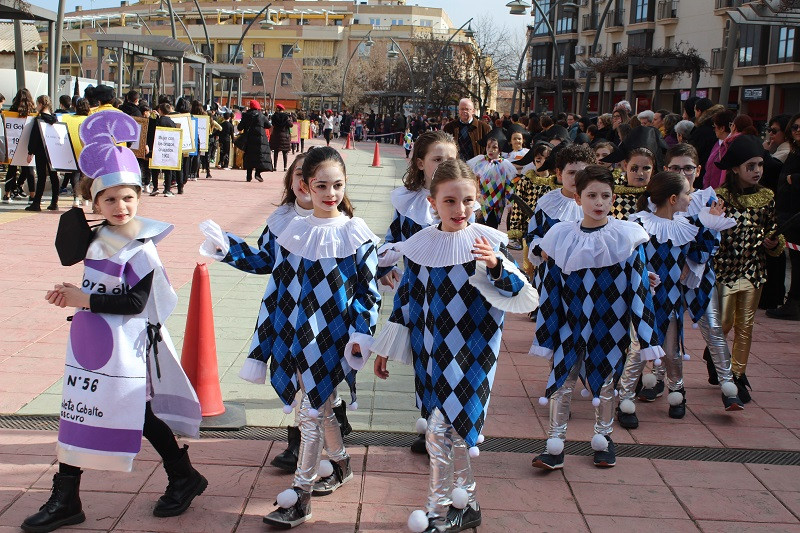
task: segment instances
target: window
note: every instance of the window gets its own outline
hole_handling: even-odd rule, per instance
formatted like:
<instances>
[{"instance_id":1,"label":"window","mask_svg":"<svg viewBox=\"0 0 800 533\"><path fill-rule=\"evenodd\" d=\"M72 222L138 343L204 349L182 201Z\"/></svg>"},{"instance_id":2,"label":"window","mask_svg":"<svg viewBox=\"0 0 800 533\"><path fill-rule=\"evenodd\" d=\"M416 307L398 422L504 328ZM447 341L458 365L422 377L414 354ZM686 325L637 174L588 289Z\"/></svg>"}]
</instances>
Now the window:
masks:
<instances>
[{"instance_id":1,"label":"window","mask_svg":"<svg viewBox=\"0 0 800 533\"><path fill-rule=\"evenodd\" d=\"M201 48L200 49L201 55L205 55L204 56L213 58L214 56L214 44L211 44L211 45L210 49L207 44L201 44Z\"/></svg>"},{"instance_id":2,"label":"window","mask_svg":"<svg viewBox=\"0 0 800 533\"><path fill-rule=\"evenodd\" d=\"M768 58L765 54L768 44L768 38L769 26L747 25L741 25L740 29L738 66L742 67L760 65L766 64Z\"/></svg>"},{"instance_id":3,"label":"window","mask_svg":"<svg viewBox=\"0 0 800 533\"><path fill-rule=\"evenodd\" d=\"M264 43L255 43L254 45L253 43L252 53L252 57L257 58L263 58L264 56L264 51L265 47Z\"/></svg>"},{"instance_id":4,"label":"window","mask_svg":"<svg viewBox=\"0 0 800 533\"><path fill-rule=\"evenodd\" d=\"M155 83L157 75L157 69L152 69L154 70L149 71L149 79L150 83Z\"/></svg>"},{"instance_id":5,"label":"window","mask_svg":"<svg viewBox=\"0 0 800 533\"><path fill-rule=\"evenodd\" d=\"M665 39L665 44L664 48L667 49L672 49L674 46L674 36L666 36Z\"/></svg>"},{"instance_id":6,"label":"window","mask_svg":"<svg viewBox=\"0 0 800 533\"><path fill-rule=\"evenodd\" d=\"M92 77L92 70L88 69L85 72L85 77L90 78Z\"/></svg>"},{"instance_id":7,"label":"window","mask_svg":"<svg viewBox=\"0 0 800 533\"><path fill-rule=\"evenodd\" d=\"M420 20L419 25L422 27L432 27L433 23L433 21L431 20Z\"/></svg>"},{"instance_id":8,"label":"window","mask_svg":"<svg viewBox=\"0 0 800 533\"><path fill-rule=\"evenodd\" d=\"M240 47L237 52L238 44L227 44L228 51L227 62L229 62L235 55L235 63L243 63L243 51Z\"/></svg>"},{"instance_id":9,"label":"window","mask_svg":"<svg viewBox=\"0 0 800 533\"><path fill-rule=\"evenodd\" d=\"M612 53L613 55L617 55L621 53L622 49L622 42L612 43Z\"/></svg>"},{"instance_id":10,"label":"window","mask_svg":"<svg viewBox=\"0 0 800 533\"><path fill-rule=\"evenodd\" d=\"M381 20L380 18L370 18L369 21L370 24L374 26L380 26Z\"/></svg>"},{"instance_id":11,"label":"window","mask_svg":"<svg viewBox=\"0 0 800 533\"><path fill-rule=\"evenodd\" d=\"M333 21L333 25L336 26L342 26L342 19L334 19Z\"/></svg>"},{"instance_id":12,"label":"window","mask_svg":"<svg viewBox=\"0 0 800 533\"><path fill-rule=\"evenodd\" d=\"M404 23L403 19L392 19L391 21L391 25L404 25Z\"/></svg>"},{"instance_id":13,"label":"window","mask_svg":"<svg viewBox=\"0 0 800 533\"><path fill-rule=\"evenodd\" d=\"M359 57L369 57L370 53L371 47L367 46L366 43L362 42L358 44L358 51Z\"/></svg>"},{"instance_id":14,"label":"window","mask_svg":"<svg viewBox=\"0 0 800 533\"><path fill-rule=\"evenodd\" d=\"M281 86L288 86L292 84L292 73L281 73Z\"/></svg>"},{"instance_id":15,"label":"window","mask_svg":"<svg viewBox=\"0 0 800 533\"><path fill-rule=\"evenodd\" d=\"M252 85L257 86L263 86L264 84L263 76L261 72L253 72L252 81Z\"/></svg>"},{"instance_id":16,"label":"window","mask_svg":"<svg viewBox=\"0 0 800 533\"><path fill-rule=\"evenodd\" d=\"M556 27L556 33L560 34L567 33L572 33L576 31L576 19L569 15L565 15L558 19Z\"/></svg>"},{"instance_id":17,"label":"window","mask_svg":"<svg viewBox=\"0 0 800 533\"><path fill-rule=\"evenodd\" d=\"M534 46L530 48L531 60L531 77L548 77L548 59L550 56L550 46Z\"/></svg>"},{"instance_id":18,"label":"window","mask_svg":"<svg viewBox=\"0 0 800 533\"><path fill-rule=\"evenodd\" d=\"M86 45L85 50L85 56L88 57L92 57L92 45Z\"/></svg>"},{"instance_id":19,"label":"window","mask_svg":"<svg viewBox=\"0 0 800 533\"><path fill-rule=\"evenodd\" d=\"M282 45L281 46L281 51L282 57L290 58L293 57L294 47L293 45L288 45L284 44Z\"/></svg>"},{"instance_id":20,"label":"window","mask_svg":"<svg viewBox=\"0 0 800 533\"><path fill-rule=\"evenodd\" d=\"M552 3L552 0L540 0L539 4L541 8L541 12L540 10L534 8L534 19L535 35L544 35L548 34L547 25L544 21L541 13L549 14Z\"/></svg>"},{"instance_id":21,"label":"window","mask_svg":"<svg viewBox=\"0 0 800 533\"><path fill-rule=\"evenodd\" d=\"M628 49L638 49L647 50L652 49L653 41L653 30L642 30L628 33Z\"/></svg>"},{"instance_id":22,"label":"window","mask_svg":"<svg viewBox=\"0 0 800 533\"><path fill-rule=\"evenodd\" d=\"M651 0L633 0L631 18L631 23L635 23L652 21L650 8Z\"/></svg>"},{"instance_id":23,"label":"window","mask_svg":"<svg viewBox=\"0 0 800 533\"><path fill-rule=\"evenodd\" d=\"M777 55L777 63L793 62L794 54L795 28L783 27L779 29L779 33Z\"/></svg>"}]
</instances>

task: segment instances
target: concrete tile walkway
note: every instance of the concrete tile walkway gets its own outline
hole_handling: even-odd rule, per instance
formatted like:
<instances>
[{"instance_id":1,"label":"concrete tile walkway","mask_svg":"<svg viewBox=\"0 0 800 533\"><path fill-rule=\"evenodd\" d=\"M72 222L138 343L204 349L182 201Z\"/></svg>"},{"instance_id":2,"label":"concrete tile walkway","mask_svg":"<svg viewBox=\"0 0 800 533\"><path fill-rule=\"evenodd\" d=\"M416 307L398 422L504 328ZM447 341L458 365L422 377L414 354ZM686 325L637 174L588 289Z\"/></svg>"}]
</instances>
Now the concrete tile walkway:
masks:
<instances>
[{"instance_id":1,"label":"concrete tile walkway","mask_svg":"<svg viewBox=\"0 0 800 533\"><path fill-rule=\"evenodd\" d=\"M671 528L677 531L800 531L800 466L794 466L621 458L613 470L596 470L588 457L568 456L565 471L548 475L531 469L527 453L484 452L473 462L485 521L479 531L609 531ZM280 442L203 438L191 444L193 462L210 478L209 488L185 515L172 519L154 519L149 512L166 482L158 457L146 443L130 475L87 472L82 486L88 520L75 531L265 531L260 517L272 510L275 495L291 484L291 476L279 474L268 462L284 448ZM639 407L640 430L615 429L614 438L618 443L691 447L748 448L800 451L800 352L796 324L770 320L759 311L748 374L754 386L753 400L742 413L723 412L718 388L706 384L700 333L686 325L686 345L693 358L685 363L688 414L682 421L668 419L666 398ZM60 267L52 243L58 218L54 213L25 213L21 204L0 207L0 324L5 335L0 343L0 414L58 414L69 311L50 307L43 299L45 290L62 281L73 281L81 275L80 266ZM179 306L166 324L180 350L195 262L207 262L196 251L202 239L196 225L207 217L254 243L280 198L282 173L265 174L265 183L245 183L243 171L215 171L213 179L188 183L185 196L143 198L140 214L173 222L176 229L158 248L179 296ZM427 461L399 447L350 447L356 476L334 495L314 501L314 518L302 531L402 531L409 512L423 505L427 482ZM266 277L246 275L224 265L212 264L210 270L219 371L224 399L246 404L248 425L282 427L288 420L270 386L249 385L236 376L248 349ZM535 326L523 316L507 316L502 351L485 432L488 437L545 438L547 410L537 404L547 378L547 362L527 355ZM46 499L54 469L54 432L0 429L0 533L13 530ZM348 190L358 215L365 219L376 234L382 237L393 213L387 195L400 184L406 163L401 147L381 144L382 168L370 168L374 144L361 143L356 150L343 152L348 168ZM356 430L411 432L416 418L411 369L394 365L388 381L377 380L368 369L359 376L359 409L349 415ZM567 439L585 441L592 435L593 410L589 401L577 396ZM391 293L384 294L383 317L391 311Z\"/></svg>"}]
</instances>

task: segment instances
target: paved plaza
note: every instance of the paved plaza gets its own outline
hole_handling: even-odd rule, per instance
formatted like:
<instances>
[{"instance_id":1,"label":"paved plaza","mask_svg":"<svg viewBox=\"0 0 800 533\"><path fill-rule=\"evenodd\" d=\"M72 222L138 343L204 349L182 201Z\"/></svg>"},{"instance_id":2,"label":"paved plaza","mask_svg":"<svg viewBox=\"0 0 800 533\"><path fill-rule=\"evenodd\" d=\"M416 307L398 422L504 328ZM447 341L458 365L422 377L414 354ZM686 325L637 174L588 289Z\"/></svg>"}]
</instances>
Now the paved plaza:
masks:
<instances>
[{"instance_id":1,"label":"paved plaza","mask_svg":"<svg viewBox=\"0 0 800 533\"><path fill-rule=\"evenodd\" d=\"M687 323L685 344L692 358L684 363L688 413L682 421L668 419L666 397L639 407L640 429L630 431L616 427L612 439L622 445L615 469L595 469L583 446L593 434L593 409L589 400L576 395L567 438L569 442L564 471L547 474L531 468L532 451L540 451L548 421L547 408L538 405L548 374L547 361L527 355L535 328L526 316L507 315L501 355L485 428L486 448L473 462L483 514L482 532L604 532L661 530L718 532L800 532L800 347L797 323L772 320L758 311L748 372L753 388L753 401L737 414L724 412L718 387L707 385L701 335ZM271 458L285 448L284 442L255 437L257 428L280 428L289 420L270 385L252 385L237 377L246 355L267 277L244 274L225 265L210 264L210 273L222 398L246 405L248 433L224 438L217 434L190 443L192 461L209 480L209 488L182 517L155 519L150 510L167 483L157 455L146 442L131 474L86 472L81 491L88 520L73 530L87 531L230 532L268 531L260 518L272 509L275 495L290 485L292 479L269 465ZM47 305L43 294L57 282L80 280L82 266L60 267L53 243L59 214L25 212L23 203L0 206L0 436L0 533L19 531L18 524L46 500L55 466L55 431L38 429L12 429L21 415L53 417L58 414L70 311ZM424 505L427 486L427 461L389 438L388 432L408 438L418 414L413 403L412 369L390 364L391 379L382 382L373 376L370 363L358 376L358 410L348 412L355 433L348 438L355 478L331 496L312 500L313 519L297 530L327 532L404 531L409 512ZM196 225L209 217L254 245L268 216L280 201L283 172L266 173L264 183L245 183L244 171L228 170L187 184L185 196L143 198L139 214L173 223L176 229L159 246L159 252L179 296L179 305L166 324L177 346L181 348L194 264L209 261L197 253L203 239ZM381 145L382 168L371 168L374 143L359 143L355 150L343 151L348 168L348 193L359 215L382 238L391 219L390 191L399 185L407 163L401 146ZM382 309L382 323L392 308L392 293L386 293ZM72 202L67 197L60 204L63 212Z\"/></svg>"}]
</instances>

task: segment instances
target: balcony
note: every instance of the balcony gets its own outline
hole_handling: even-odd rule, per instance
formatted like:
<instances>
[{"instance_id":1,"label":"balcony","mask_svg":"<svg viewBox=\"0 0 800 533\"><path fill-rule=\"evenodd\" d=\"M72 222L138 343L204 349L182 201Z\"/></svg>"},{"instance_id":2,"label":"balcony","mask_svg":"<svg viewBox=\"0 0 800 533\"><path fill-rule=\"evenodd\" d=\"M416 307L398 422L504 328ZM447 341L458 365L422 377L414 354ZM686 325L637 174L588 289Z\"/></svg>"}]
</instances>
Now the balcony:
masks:
<instances>
[{"instance_id":1,"label":"balcony","mask_svg":"<svg viewBox=\"0 0 800 533\"><path fill-rule=\"evenodd\" d=\"M619 10L610 10L607 15L606 22L606 29L611 32L616 31L621 31L624 27L624 8Z\"/></svg>"},{"instance_id":2,"label":"balcony","mask_svg":"<svg viewBox=\"0 0 800 533\"><path fill-rule=\"evenodd\" d=\"M713 48L712 51L711 62L710 66L712 70L720 70L724 69L724 65L726 50L726 48Z\"/></svg>"},{"instance_id":3,"label":"balcony","mask_svg":"<svg viewBox=\"0 0 800 533\"><path fill-rule=\"evenodd\" d=\"M230 63L243 64L243 52L241 52L235 56L235 61L231 61L234 59L234 54L217 54L217 63Z\"/></svg>"},{"instance_id":4,"label":"balcony","mask_svg":"<svg viewBox=\"0 0 800 533\"><path fill-rule=\"evenodd\" d=\"M657 5L657 21L661 24L676 24L678 21L678 8L679 0L661 0Z\"/></svg>"},{"instance_id":5,"label":"balcony","mask_svg":"<svg viewBox=\"0 0 800 533\"><path fill-rule=\"evenodd\" d=\"M715 4L714 13L717 15L724 15L728 9L735 8L742 6L745 0L715 0Z\"/></svg>"},{"instance_id":6,"label":"balcony","mask_svg":"<svg viewBox=\"0 0 800 533\"><path fill-rule=\"evenodd\" d=\"M593 14L584 14L582 17L582 22L581 31L597 31L598 27L599 16L595 13Z\"/></svg>"}]
</instances>

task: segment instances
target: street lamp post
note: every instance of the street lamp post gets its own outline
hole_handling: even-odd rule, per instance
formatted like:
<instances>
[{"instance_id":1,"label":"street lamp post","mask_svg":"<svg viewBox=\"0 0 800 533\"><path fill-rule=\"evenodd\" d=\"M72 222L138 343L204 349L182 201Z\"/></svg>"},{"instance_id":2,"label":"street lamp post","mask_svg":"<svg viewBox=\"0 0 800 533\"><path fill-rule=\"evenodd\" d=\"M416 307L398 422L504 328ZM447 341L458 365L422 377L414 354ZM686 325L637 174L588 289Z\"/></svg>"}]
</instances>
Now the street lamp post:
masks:
<instances>
[{"instance_id":1,"label":"street lamp post","mask_svg":"<svg viewBox=\"0 0 800 533\"><path fill-rule=\"evenodd\" d=\"M361 42L365 42L365 46L369 47L373 46L374 42L370 39L371 29L365 36L361 38L351 54L345 66L339 95L337 105L337 111L341 111L342 104L342 100L344 93L347 73L351 62L361 43Z\"/></svg>"},{"instance_id":2,"label":"street lamp post","mask_svg":"<svg viewBox=\"0 0 800 533\"><path fill-rule=\"evenodd\" d=\"M471 18L457 29L440 50L433 64L430 69L427 86L425 99L422 113L427 114L428 103L433 82L434 73L440 61L445 49L447 49L452 41L456 36L460 32L474 19Z\"/></svg>"},{"instance_id":3,"label":"street lamp post","mask_svg":"<svg viewBox=\"0 0 800 533\"><path fill-rule=\"evenodd\" d=\"M396 56L398 52L402 56L406 63L409 71L411 88L412 98L412 105L416 98L416 94L414 82L414 73L410 63L405 53L399 45L394 38L390 37L390 39L396 49L396 50L391 50L387 53L389 56L391 58ZM391 54L392 51L396 53Z\"/></svg>"},{"instance_id":4,"label":"street lamp post","mask_svg":"<svg viewBox=\"0 0 800 533\"><path fill-rule=\"evenodd\" d=\"M263 92L264 100L264 108L267 108L267 95L265 87L265 82L263 72L255 61L251 57L247 66L248 70L257 69L261 76L261 83Z\"/></svg>"},{"instance_id":5,"label":"street lamp post","mask_svg":"<svg viewBox=\"0 0 800 533\"><path fill-rule=\"evenodd\" d=\"M248 24L244 30L238 42L234 52L233 56L229 58L229 63L234 65L235 59L238 55L242 45L244 39L247 33L252 26L255 21L266 11L271 7L272 3L270 2L264 6ZM232 92L232 82L228 89L228 103L230 103ZM241 87L239 87L239 93L241 93Z\"/></svg>"},{"instance_id":6,"label":"street lamp post","mask_svg":"<svg viewBox=\"0 0 800 533\"><path fill-rule=\"evenodd\" d=\"M280 75L283 63L287 57L289 57L290 53L299 52L301 51L301 48L297 45L300 40L301 39L297 39L292 45L285 53L282 53L282 58L276 73L274 81L272 96L272 102L270 108L272 113L273 111L274 113L276 100L278 79ZM265 104L266 106L266 99Z\"/></svg>"}]
</instances>

